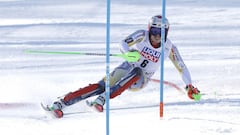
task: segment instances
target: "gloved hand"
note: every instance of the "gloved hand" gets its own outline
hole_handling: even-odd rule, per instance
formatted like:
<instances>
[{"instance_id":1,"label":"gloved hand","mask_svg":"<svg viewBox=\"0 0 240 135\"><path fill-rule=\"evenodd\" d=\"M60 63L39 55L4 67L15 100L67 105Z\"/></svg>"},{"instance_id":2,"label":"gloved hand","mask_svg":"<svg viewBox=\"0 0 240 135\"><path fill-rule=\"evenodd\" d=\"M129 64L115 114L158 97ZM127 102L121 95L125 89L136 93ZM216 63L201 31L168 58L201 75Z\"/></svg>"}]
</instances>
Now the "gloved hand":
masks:
<instances>
[{"instance_id":1,"label":"gloved hand","mask_svg":"<svg viewBox=\"0 0 240 135\"><path fill-rule=\"evenodd\" d=\"M126 53L124 53L123 58L127 60L129 62L135 62L139 60L141 56L139 52L136 50L132 50Z\"/></svg>"},{"instance_id":2,"label":"gloved hand","mask_svg":"<svg viewBox=\"0 0 240 135\"><path fill-rule=\"evenodd\" d=\"M188 94L188 96L191 100L192 99L196 101L200 100L201 96L200 91L195 87L191 85L193 84L190 84L185 87L185 88Z\"/></svg>"}]
</instances>

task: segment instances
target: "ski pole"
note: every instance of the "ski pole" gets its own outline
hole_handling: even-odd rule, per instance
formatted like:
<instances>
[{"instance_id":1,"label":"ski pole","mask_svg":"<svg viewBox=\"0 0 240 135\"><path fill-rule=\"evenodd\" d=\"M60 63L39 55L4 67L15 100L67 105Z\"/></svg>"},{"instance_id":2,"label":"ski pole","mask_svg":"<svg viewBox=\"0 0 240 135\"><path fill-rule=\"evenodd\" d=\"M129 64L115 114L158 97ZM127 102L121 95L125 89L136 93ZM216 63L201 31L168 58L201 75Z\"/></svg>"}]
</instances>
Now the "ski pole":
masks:
<instances>
[{"instance_id":1,"label":"ski pole","mask_svg":"<svg viewBox=\"0 0 240 135\"><path fill-rule=\"evenodd\" d=\"M49 54L56 54L71 55L80 55L95 56L106 56L106 54L102 53L95 53L79 52L73 52L57 51L46 51L30 50L25 50L26 53L34 53ZM136 51L132 52L128 52L123 54L109 54L109 56L113 56L122 58L128 61L129 62L135 62L139 60L140 58L140 54Z\"/></svg>"}]
</instances>

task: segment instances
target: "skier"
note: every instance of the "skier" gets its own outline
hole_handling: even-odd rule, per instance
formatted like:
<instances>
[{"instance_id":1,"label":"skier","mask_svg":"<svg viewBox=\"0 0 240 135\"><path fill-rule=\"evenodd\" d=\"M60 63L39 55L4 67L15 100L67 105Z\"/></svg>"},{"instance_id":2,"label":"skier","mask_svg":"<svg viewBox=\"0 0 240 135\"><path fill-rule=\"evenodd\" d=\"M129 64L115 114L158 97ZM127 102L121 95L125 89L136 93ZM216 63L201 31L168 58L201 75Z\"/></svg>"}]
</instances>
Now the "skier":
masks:
<instances>
[{"instance_id":1,"label":"skier","mask_svg":"<svg viewBox=\"0 0 240 135\"><path fill-rule=\"evenodd\" d=\"M169 23L167 19L165 19L165 41L164 56L161 55L161 27L162 15L157 15L150 18L148 25L148 30L139 30L133 33L121 42L120 49L121 53L137 52L141 55L140 59L136 62L130 62L126 61L121 64L113 70L110 74L110 99L114 98L119 95L127 89L136 91L145 87L148 83L150 79L153 75L158 69L161 61L161 57L167 58L168 56L173 63L181 75L183 81L186 85L185 89L186 89L189 98L194 100L196 95L200 95L200 91L192 85L192 82L190 74L179 53L177 48L167 37L169 29ZM63 115L62 109L66 107L90 97L98 95L98 97L93 101L89 102L89 105L93 107L100 112L102 112L106 97L105 92L105 78L104 78L98 82L77 90L73 92L68 93L63 97L54 102L52 106L49 107L51 112L56 117L60 119Z\"/></svg>"}]
</instances>

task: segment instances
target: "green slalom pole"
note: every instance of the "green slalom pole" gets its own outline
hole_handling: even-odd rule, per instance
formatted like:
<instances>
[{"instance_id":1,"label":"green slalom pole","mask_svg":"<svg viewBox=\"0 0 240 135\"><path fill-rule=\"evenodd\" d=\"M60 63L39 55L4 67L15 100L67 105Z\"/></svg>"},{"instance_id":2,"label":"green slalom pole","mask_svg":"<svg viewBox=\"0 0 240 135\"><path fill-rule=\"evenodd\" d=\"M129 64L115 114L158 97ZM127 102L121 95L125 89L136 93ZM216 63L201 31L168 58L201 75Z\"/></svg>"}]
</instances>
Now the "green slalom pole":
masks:
<instances>
[{"instance_id":1,"label":"green slalom pole","mask_svg":"<svg viewBox=\"0 0 240 135\"><path fill-rule=\"evenodd\" d=\"M34 53L38 54L36 53L43 54L52 54L67 55L79 55L94 56L106 56L106 54L102 53L94 53L78 52L73 52L57 51L48 51L32 50L25 50L25 53ZM122 54L109 54L109 56L119 57L124 59L128 61L129 62L135 62L139 60L141 55L140 56L139 52L135 51L133 52L129 52Z\"/></svg>"}]
</instances>

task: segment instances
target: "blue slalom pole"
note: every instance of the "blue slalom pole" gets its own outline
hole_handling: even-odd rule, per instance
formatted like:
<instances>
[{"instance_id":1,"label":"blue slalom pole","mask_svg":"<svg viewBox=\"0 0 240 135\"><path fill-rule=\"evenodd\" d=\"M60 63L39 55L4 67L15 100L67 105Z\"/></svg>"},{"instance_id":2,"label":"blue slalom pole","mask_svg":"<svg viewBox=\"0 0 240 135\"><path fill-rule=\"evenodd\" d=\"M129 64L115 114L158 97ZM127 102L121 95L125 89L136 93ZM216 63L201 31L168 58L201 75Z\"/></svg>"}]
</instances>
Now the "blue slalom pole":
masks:
<instances>
[{"instance_id":1,"label":"blue slalom pole","mask_svg":"<svg viewBox=\"0 0 240 135\"><path fill-rule=\"evenodd\" d=\"M110 78L110 2L111 4L110 0L107 0L107 13L106 26L107 24L106 31L106 80L105 84L106 98L106 135L109 135L110 128L109 127L109 105L110 89L110 84L109 86Z\"/></svg>"},{"instance_id":2,"label":"blue slalom pole","mask_svg":"<svg viewBox=\"0 0 240 135\"><path fill-rule=\"evenodd\" d=\"M165 10L166 4L165 0L162 0L162 20L161 25L162 23L161 28L161 48L162 46L161 53L161 61L160 65L161 63L160 68L161 66L160 70L161 68L160 75L160 81L161 79L160 84L160 117L163 117L163 108L164 104L163 99L163 92L164 82L163 84L164 76L164 52L165 44L164 46L165 40Z\"/></svg>"}]
</instances>

